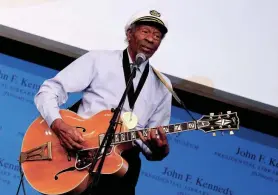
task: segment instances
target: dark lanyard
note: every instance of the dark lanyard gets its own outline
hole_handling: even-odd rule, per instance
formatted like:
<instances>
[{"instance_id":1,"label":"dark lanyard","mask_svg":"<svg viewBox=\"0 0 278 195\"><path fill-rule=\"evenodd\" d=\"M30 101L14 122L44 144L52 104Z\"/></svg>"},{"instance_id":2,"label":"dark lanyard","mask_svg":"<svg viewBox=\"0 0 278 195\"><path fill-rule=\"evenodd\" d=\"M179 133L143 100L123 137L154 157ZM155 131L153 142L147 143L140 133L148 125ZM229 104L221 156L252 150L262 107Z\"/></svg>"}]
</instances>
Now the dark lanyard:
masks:
<instances>
[{"instance_id":1,"label":"dark lanyard","mask_svg":"<svg viewBox=\"0 0 278 195\"><path fill-rule=\"evenodd\" d=\"M148 75L149 71L149 63L147 63L144 70L137 87L135 93L134 91L134 87L132 82L129 92L128 90L128 95L129 105L132 111L134 107L134 105L138 97L140 92L142 89ZM128 55L127 50L126 48L123 52L123 67L126 84L127 85L129 77L130 77L131 73L131 69Z\"/></svg>"}]
</instances>

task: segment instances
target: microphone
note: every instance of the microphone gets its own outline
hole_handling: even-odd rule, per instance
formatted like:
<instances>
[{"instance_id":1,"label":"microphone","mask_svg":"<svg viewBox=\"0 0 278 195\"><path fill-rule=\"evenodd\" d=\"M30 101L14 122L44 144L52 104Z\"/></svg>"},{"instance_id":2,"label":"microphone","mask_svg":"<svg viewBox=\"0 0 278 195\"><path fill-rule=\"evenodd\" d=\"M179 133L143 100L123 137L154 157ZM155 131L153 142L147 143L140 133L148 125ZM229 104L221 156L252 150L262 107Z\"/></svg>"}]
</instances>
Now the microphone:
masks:
<instances>
[{"instance_id":1,"label":"microphone","mask_svg":"<svg viewBox=\"0 0 278 195\"><path fill-rule=\"evenodd\" d=\"M138 67L146 60L146 56L142 53L138 53L136 56L135 63L131 66L133 66L133 72L132 70L133 76L134 79L136 76L136 70L140 68Z\"/></svg>"},{"instance_id":2,"label":"microphone","mask_svg":"<svg viewBox=\"0 0 278 195\"><path fill-rule=\"evenodd\" d=\"M136 66L140 66L145 60L146 62L146 56L142 53L138 53L136 56L135 64Z\"/></svg>"}]
</instances>

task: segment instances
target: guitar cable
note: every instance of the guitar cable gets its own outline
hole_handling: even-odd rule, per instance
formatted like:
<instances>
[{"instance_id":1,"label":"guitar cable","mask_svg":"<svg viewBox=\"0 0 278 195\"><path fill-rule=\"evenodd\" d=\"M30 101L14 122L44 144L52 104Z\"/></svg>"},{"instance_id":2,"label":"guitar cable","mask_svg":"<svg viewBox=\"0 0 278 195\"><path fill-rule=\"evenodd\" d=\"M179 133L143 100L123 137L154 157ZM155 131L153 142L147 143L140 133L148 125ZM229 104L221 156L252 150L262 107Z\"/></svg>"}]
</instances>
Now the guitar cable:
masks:
<instances>
[{"instance_id":1,"label":"guitar cable","mask_svg":"<svg viewBox=\"0 0 278 195\"><path fill-rule=\"evenodd\" d=\"M23 194L26 195L26 193L24 183L24 177L23 179L24 175L24 174L22 170L20 160L19 161L19 170L21 175L20 179L20 183L19 183L16 195L20 194L19 193L19 191L22 184Z\"/></svg>"}]
</instances>

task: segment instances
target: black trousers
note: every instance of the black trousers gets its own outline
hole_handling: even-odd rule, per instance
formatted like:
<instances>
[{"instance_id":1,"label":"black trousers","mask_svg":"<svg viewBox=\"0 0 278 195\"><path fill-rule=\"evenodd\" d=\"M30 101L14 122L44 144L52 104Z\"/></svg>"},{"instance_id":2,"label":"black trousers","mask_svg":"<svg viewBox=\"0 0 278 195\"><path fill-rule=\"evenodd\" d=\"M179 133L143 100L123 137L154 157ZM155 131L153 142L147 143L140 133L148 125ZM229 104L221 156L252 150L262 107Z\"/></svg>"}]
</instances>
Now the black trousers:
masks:
<instances>
[{"instance_id":1,"label":"black trousers","mask_svg":"<svg viewBox=\"0 0 278 195\"><path fill-rule=\"evenodd\" d=\"M140 172L141 164L141 160L139 156L139 149L135 148L134 148L130 150L122 153L122 157L128 162L129 166L128 170L124 177L118 177L111 175L101 175L99 182L97 187L89 188L84 192L83 191L82 195L107 195L112 194L131 195L135 195L135 191L136 185L137 184Z\"/></svg>"}]
</instances>

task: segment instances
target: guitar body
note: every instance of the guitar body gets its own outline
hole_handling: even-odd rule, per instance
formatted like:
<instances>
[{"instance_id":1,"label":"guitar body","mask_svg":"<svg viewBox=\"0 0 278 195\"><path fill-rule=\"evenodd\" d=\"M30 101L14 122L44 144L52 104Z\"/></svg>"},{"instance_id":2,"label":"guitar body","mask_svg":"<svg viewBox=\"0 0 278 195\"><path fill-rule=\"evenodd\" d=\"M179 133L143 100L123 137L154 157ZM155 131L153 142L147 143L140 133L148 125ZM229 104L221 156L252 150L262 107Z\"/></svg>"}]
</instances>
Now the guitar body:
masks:
<instances>
[{"instance_id":1,"label":"guitar body","mask_svg":"<svg viewBox=\"0 0 278 195\"><path fill-rule=\"evenodd\" d=\"M27 180L33 188L43 194L72 195L77 195L83 192L88 186L92 180L92 176L88 172L90 164L82 165L77 165L79 157L81 160L83 159L75 154L70 154L62 147L58 138L50 128L42 117L38 117L29 127L27 130L23 140L20 159L22 169ZM109 125L109 123L113 115L108 109L100 112L88 119L82 118L72 111L66 110L61 110L60 113L63 119L66 123L75 127L83 127L78 129L82 133L85 140L83 144L85 147L84 151L96 152L100 145L99 136L101 134L105 134ZM128 164L120 155L122 151L132 148L132 143L124 143L111 147L107 156L106 156L101 174L113 174L121 177L127 172ZM116 131L117 132L129 131L126 127L119 125ZM100 158L95 167L95 172L100 160ZM81 169L76 169L77 167Z\"/></svg>"}]
</instances>

